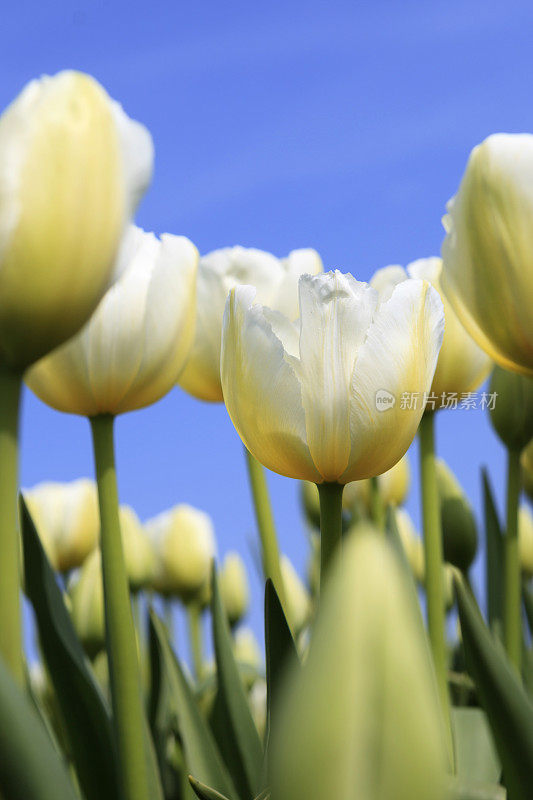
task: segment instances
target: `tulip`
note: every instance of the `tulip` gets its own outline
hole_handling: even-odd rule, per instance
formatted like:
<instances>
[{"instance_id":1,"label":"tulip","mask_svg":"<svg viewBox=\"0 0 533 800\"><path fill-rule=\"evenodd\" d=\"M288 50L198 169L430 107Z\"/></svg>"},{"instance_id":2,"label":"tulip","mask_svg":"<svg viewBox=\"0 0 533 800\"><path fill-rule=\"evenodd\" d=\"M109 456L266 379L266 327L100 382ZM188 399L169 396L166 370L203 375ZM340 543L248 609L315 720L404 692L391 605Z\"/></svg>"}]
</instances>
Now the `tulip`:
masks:
<instances>
[{"instance_id":1,"label":"tulip","mask_svg":"<svg viewBox=\"0 0 533 800\"><path fill-rule=\"evenodd\" d=\"M40 399L60 411L93 417L104 414L114 415L141 408L156 402L172 388L188 354L194 333L194 305L195 277L198 255L195 246L185 237L166 234L159 240L152 234L131 225L123 240L118 261L123 265L121 278L110 288L90 321L78 335L39 362L28 372L27 383Z\"/></svg>"},{"instance_id":2,"label":"tulip","mask_svg":"<svg viewBox=\"0 0 533 800\"><path fill-rule=\"evenodd\" d=\"M90 658L94 658L97 653L105 647L105 621L101 558L99 550L94 550L85 561L79 572L71 581L68 589L71 606L71 615L74 626L79 638Z\"/></svg>"},{"instance_id":3,"label":"tulip","mask_svg":"<svg viewBox=\"0 0 533 800\"><path fill-rule=\"evenodd\" d=\"M309 621L311 614L312 607L310 595L304 585L287 556L282 556L281 563L281 569L286 599L285 613L294 636L296 639Z\"/></svg>"},{"instance_id":4,"label":"tulip","mask_svg":"<svg viewBox=\"0 0 533 800\"><path fill-rule=\"evenodd\" d=\"M393 553L382 536L368 533L349 538L333 564L321 603L320 612L305 665L289 673L282 696L276 705L271 738L272 796L279 800L292 800L297 797L314 800L374 798L384 800L443 800L446 796L446 754L440 712L423 632L401 569Z\"/></svg>"},{"instance_id":5,"label":"tulip","mask_svg":"<svg viewBox=\"0 0 533 800\"><path fill-rule=\"evenodd\" d=\"M443 293L441 284L442 262L440 258L433 257L417 260L408 265L405 270L398 266L391 266L378 270L370 282L379 292L381 300L386 300L391 294L395 286L409 277L428 280L439 293L444 306L445 320L444 336L430 392L436 397L431 402L431 411L447 407L450 396L459 396L477 389L489 373L491 366L490 358L486 354L474 341L467 332Z\"/></svg>"},{"instance_id":6,"label":"tulip","mask_svg":"<svg viewBox=\"0 0 533 800\"><path fill-rule=\"evenodd\" d=\"M403 504L408 494L410 481L410 471L408 457L404 456L389 470L379 476L377 481L382 500L385 505L399 506ZM343 507L349 511L354 505L363 506L369 514L371 510L371 487L368 479L347 484L343 493Z\"/></svg>"},{"instance_id":7,"label":"tulip","mask_svg":"<svg viewBox=\"0 0 533 800\"><path fill-rule=\"evenodd\" d=\"M210 517L205 513L185 504L181 504L156 516L145 523L145 528L153 543L158 560L158 564L155 582L155 589L165 594L178 596L185 603L195 601L209 579L212 561L216 552L214 529Z\"/></svg>"},{"instance_id":8,"label":"tulip","mask_svg":"<svg viewBox=\"0 0 533 800\"><path fill-rule=\"evenodd\" d=\"M224 308L228 293L233 287L241 285L253 285L257 290L258 301L274 310L285 314L291 320L298 318L298 281L300 276L307 273L314 275L322 271L322 262L317 252L311 249L294 250L285 258L279 259L269 253L251 248L233 247L213 251L200 259L197 280L197 319L194 343L186 366L179 379L180 386L194 396L206 401L222 402L223 396L220 373L221 339Z\"/></svg>"},{"instance_id":9,"label":"tulip","mask_svg":"<svg viewBox=\"0 0 533 800\"><path fill-rule=\"evenodd\" d=\"M529 577L533 576L533 517L528 507L524 505L519 507L518 520L518 526L519 548L520 562L522 571Z\"/></svg>"},{"instance_id":10,"label":"tulip","mask_svg":"<svg viewBox=\"0 0 533 800\"><path fill-rule=\"evenodd\" d=\"M475 557L477 550L477 528L472 508L465 493L447 464L441 459L436 460L437 479L440 501L444 559L465 573L467 573Z\"/></svg>"},{"instance_id":11,"label":"tulip","mask_svg":"<svg viewBox=\"0 0 533 800\"><path fill-rule=\"evenodd\" d=\"M261 740L263 741L266 733L267 717L267 688L265 680L259 679L254 682L252 687L249 692L248 698L253 719Z\"/></svg>"},{"instance_id":12,"label":"tulip","mask_svg":"<svg viewBox=\"0 0 533 800\"><path fill-rule=\"evenodd\" d=\"M489 137L473 149L457 194L448 204L443 222L446 234L442 249L444 267L442 283L444 292L459 318L474 340L503 368L533 376L533 323L531 313L533 301L533 281L531 269L533 254L533 235L530 222L533 211L533 196L530 176L533 169L533 136L528 134L496 134Z\"/></svg>"},{"instance_id":13,"label":"tulip","mask_svg":"<svg viewBox=\"0 0 533 800\"><path fill-rule=\"evenodd\" d=\"M530 499L533 499L533 439L526 448L522 451L521 458L522 478L523 488Z\"/></svg>"},{"instance_id":14,"label":"tulip","mask_svg":"<svg viewBox=\"0 0 533 800\"><path fill-rule=\"evenodd\" d=\"M115 256L122 232L151 178L153 150L150 134L142 125L131 120L94 79L82 73L66 71L54 76L31 81L0 117L0 171L3 190L0 196L0 362L21 370L75 334L92 314L110 282Z\"/></svg>"},{"instance_id":15,"label":"tulip","mask_svg":"<svg viewBox=\"0 0 533 800\"><path fill-rule=\"evenodd\" d=\"M152 583L156 567L156 560L154 551L151 543L141 524L137 515L131 507L122 504L120 508L120 525L128 580L131 590L135 593L148 586Z\"/></svg>"},{"instance_id":16,"label":"tulip","mask_svg":"<svg viewBox=\"0 0 533 800\"><path fill-rule=\"evenodd\" d=\"M100 527L96 486L93 480L80 479L67 483L46 482L24 491L25 500L51 565L60 572L67 573L82 565L88 555L97 545Z\"/></svg>"},{"instance_id":17,"label":"tulip","mask_svg":"<svg viewBox=\"0 0 533 800\"><path fill-rule=\"evenodd\" d=\"M395 511L395 519L399 536L404 550L405 555L410 566L414 576L419 583L423 584L425 577L425 561L423 543L421 539L417 534L412 519L406 510L398 507Z\"/></svg>"},{"instance_id":18,"label":"tulip","mask_svg":"<svg viewBox=\"0 0 533 800\"><path fill-rule=\"evenodd\" d=\"M219 583L222 601L230 624L233 627L238 624L247 612L249 604L249 586L245 567L242 559L237 552L232 552L227 554L220 570L219 579Z\"/></svg>"},{"instance_id":19,"label":"tulip","mask_svg":"<svg viewBox=\"0 0 533 800\"><path fill-rule=\"evenodd\" d=\"M258 669L262 661L261 652L256 638L252 630L246 627L241 627L236 631L234 639L234 655L237 662Z\"/></svg>"}]
</instances>

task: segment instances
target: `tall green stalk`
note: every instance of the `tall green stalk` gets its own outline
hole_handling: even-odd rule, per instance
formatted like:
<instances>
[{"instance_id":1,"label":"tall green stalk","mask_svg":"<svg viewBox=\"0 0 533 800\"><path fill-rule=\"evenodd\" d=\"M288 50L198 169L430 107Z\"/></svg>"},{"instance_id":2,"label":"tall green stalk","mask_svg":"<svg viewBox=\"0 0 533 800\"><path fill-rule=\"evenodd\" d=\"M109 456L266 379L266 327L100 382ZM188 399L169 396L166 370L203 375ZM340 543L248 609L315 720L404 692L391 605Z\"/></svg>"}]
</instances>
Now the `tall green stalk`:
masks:
<instances>
[{"instance_id":1,"label":"tall green stalk","mask_svg":"<svg viewBox=\"0 0 533 800\"><path fill-rule=\"evenodd\" d=\"M246 459L256 518L261 544L262 565L265 578L271 578L281 603L285 607L285 593L280 564L280 555L275 526L269 496L268 488L263 467L245 447Z\"/></svg>"},{"instance_id":2,"label":"tall green stalk","mask_svg":"<svg viewBox=\"0 0 533 800\"><path fill-rule=\"evenodd\" d=\"M372 477L370 480L370 496L371 516L374 523L380 530L384 531L385 527L385 521L386 517L385 510L385 506L383 500L383 496L379 485L379 481L377 477Z\"/></svg>"},{"instance_id":3,"label":"tall green stalk","mask_svg":"<svg viewBox=\"0 0 533 800\"><path fill-rule=\"evenodd\" d=\"M435 462L434 413L424 413L419 428L421 489L425 562L425 582L427 609L428 630L440 698L449 741L450 758L453 758L451 739L450 707L447 678L447 655L445 625L445 605L443 555L440 504L438 492Z\"/></svg>"},{"instance_id":4,"label":"tall green stalk","mask_svg":"<svg viewBox=\"0 0 533 800\"><path fill-rule=\"evenodd\" d=\"M0 621L0 653L18 684L23 687L25 680L22 634L22 623L20 593L20 543L18 519L18 425L22 378L22 374L12 372L6 368L0 368Z\"/></svg>"},{"instance_id":5,"label":"tall green stalk","mask_svg":"<svg viewBox=\"0 0 533 800\"><path fill-rule=\"evenodd\" d=\"M98 490L101 527L101 543L107 649L109 663L111 690L118 759L124 800L149 800L148 781L144 748L144 715L136 641L119 520L119 509L114 450L113 416L103 415L91 419L94 453Z\"/></svg>"},{"instance_id":6,"label":"tall green stalk","mask_svg":"<svg viewBox=\"0 0 533 800\"><path fill-rule=\"evenodd\" d=\"M188 621L190 646L194 671L195 676L197 680L201 680L203 673L203 654L202 639L201 616L201 611L200 606L196 603L192 602L187 605L187 617Z\"/></svg>"},{"instance_id":7,"label":"tall green stalk","mask_svg":"<svg viewBox=\"0 0 533 800\"><path fill-rule=\"evenodd\" d=\"M344 485L333 482L317 484L319 494L320 506L321 561L320 576L320 584L322 589L332 558L337 548L341 545L342 537L342 497Z\"/></svg>"},{"instance_id":8,"label":"tall green stalk","mask_svg":"<svg viewBox=\"0 0 533 800\"><path fill-rule=\"evenodd\" d=\"M504 561L504 634L505 646L508 657L519 673L521 669L522 647L521 602L521 574L518 539L518 509L521 484L520 451L508 449L507 494L507 507L506 530L504 549L505 556Z\"/></svg>"}]
</instances>

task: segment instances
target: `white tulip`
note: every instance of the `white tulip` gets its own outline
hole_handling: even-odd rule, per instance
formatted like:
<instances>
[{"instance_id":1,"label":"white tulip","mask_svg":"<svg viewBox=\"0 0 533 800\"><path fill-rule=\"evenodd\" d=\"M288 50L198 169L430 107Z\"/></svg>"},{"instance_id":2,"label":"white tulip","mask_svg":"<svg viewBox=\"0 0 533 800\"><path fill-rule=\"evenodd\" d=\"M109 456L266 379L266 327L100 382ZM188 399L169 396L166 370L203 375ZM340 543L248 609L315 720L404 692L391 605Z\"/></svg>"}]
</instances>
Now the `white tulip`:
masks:
<instances>
[{"instance_id":1,"label":"white tulip","mask_svg":"<svg viewBox=\"0 0 533 800\"><path fill-rule=\"evenodd\" d=\"M194 344L186 366L179 380L180 386L193 395L203 400L219 402L223 401L220 374L221 330L225 303L229 290L238 285L252 285L256 287L258 301L285 314L293 321L298 315L298 279L304 273L316 274L322 271L322 262L316 251L309 249L294 250L285 258L279 259L269 253L251 248L233 247L213 251L200 259L197 281L197 324Z\"/></svg>"},{"instance_id":2,"label":"white tulip","mask_svg":"<svg viewBox=\"0 0 533 800\"><path fill-rule=\"evenodd\" d=\"M124 239L119 256L120 279L110 288L90 321L77 336L36 364L27 375L27 384L44 402L61 411L89 416L124 413L154 403L172 388L189 352L194 333L195 295L195 278L198 256L195 246L185 237L166 234L159 239L131 225Z\"/></svg>"},{"instance_id":3,"label":"white tulip","mask_svg":"<svg viewBox=\"0 0 533 800\"><path fill-rule=\"evenodd\" d=\"M427 281L409 280L397 286L388 301L380 304L377 290L337 271L313 277L305 274L299 281L300 323L295 323L280 313L254 303L256 291L252 286L232 289L226 305L222 343L221 373L224 399L231 418L248 450L265 466L281 475L318 482L346 483L380 474L391 468L405 453L417 430L423 410L423 396L430 388L443 335L444 313L438 293ZM402 403L403 394L418 393L416 408Z\"/></svg>"}]
</instances>

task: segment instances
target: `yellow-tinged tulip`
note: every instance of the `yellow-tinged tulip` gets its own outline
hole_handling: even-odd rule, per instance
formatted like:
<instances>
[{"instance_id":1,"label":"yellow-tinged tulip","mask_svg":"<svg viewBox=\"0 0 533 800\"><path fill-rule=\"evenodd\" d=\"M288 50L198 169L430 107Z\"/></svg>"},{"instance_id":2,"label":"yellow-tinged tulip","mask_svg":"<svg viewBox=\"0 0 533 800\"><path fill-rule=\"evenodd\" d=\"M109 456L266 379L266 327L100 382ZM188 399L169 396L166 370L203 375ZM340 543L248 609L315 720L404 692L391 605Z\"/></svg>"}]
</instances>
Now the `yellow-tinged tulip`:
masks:
<instances>
[{"instance_id":1,"label":"yellow-tinged tulip","mask_svg":"<svg viewBox=\"0 0 533 800\"><path fill-rule=\"evenodd\" d=\"M156 566L156 560L153 546L144 530L136 513L131 507L124 505L120 507L120 525L123 544L127 575L131 589L135 592L152 583L155 572Z\"/></svg>"},{"instance_id":2,"label":"yellow-tinged tulip","mask_svg":"<svg viewBox=\"0 0 533 800\"><path fill-rule=\"evenodd\" d=\"M260 737L263 741L266 733L267 713L267 688L265 680L261 679L255 681L249 692L248 698L253 719Z\"/></svg>"},{"instance_id":3,"label":"yellow-tinged tulip","mask_svg":"<svg viewBox=\"0 0 533 800\"><path fill-rule=\"evenodd\" d=\"M249 604L249 585L245 565L240 555L235 552L230 552L225 557L219 573L219 582L222 601L231 626L234 626L244 617L247 612Z\"/></svg>"},{"instance_id":4,"label":"yellow-tinged tulip","mask_svg":"<svg viewBox=\"0 0 533 800\"><path fill-rule=\"evenodd\" d=\"M520 560L523 571L530 576L533 576L533 517L528 507L524 505L519 507L518 520L518 526L519 544Z\"/></svg>"},{"instance_id":5,"label":"yellow-tinged tulip","mask_svg":"<svg viewBox=\"0 0 533 800\"><path fill-rule=\"evenodd\" d=\"M97 544L100 526L96 487L94 481L87 479L80 479L72 482L64 483L46 482L24 491L25 500L50 562L55 569L61 572L67 572L80 566Z\"/></svg>"},{"instance_id":6,"label":"yellow-tinged tulip","mask_svg":"<svg viewBox=\"0 0 533 800\"><path fill-rule=\"evenodd\" d=\"M251 629L247 627L241 627L236 631L234 639L234 654L237 661L243 664L256 668L260 666L262 662L261 652L255 635Z\"/></svg>"},{"instance_id":7,"label":"yellow-tinged tulip","mask_svg":"<svg viewBox=\"0 0 533 800\"><path fill-rule=\"evenodd\" d=\"M195 278L198 256L195 246L185 237L166 234L159 239L132 225L124 237L119 255L119 263L124 266L120 279L109 289L92 318L78 335L36 364L27 374L27 384L42 400L58 410L92 417L99 414L118 414L144 407L157 401L172 388L188 354L194 333L195 305Z\"/></svg>"},{"instance_id":8,"label":"yellow-tinged tulip","mask_svg":"<svg viewBox=\"0 0 533 800\"><path fill-rule=\"evenodd\" d=\"M288 557L283 555L281 559L280 565L284 588L286 601L285 612L292 631L295 637L303 630L309 621L312 609L311 597Z\"/></svg>"},{"instance_id":9,"label":"yellow-tinged tulip","mask_svg":"<svg viewBox=\"0 0 533 800\"><path fill-rule=\"evenodd\" d=\"M425 563L424 548L422 540L417 534L412 520L408 512L402 508L395 509L395 518L398 531L407 560L416 579L419 583L423 583L425 578Z\"/></svg>"},{"instance_id":10,"label":"yellow-tinged tulip","mask_svg":"<svg viewBox=\"0 0 533 800\"><path fill-rule=\"evenodd\" d=\"M187 392L205 401L222 402L223 397L220 374L221 337L224 308L228 292L237 285L253 285L257 290L257 301L288 316L291 321L298 317L298 279L303 273L316 274L323 271L322 262L317 252L311 249L294 250L285 258L278 259L270 253L255 249L236 246L213 251L200 259L197 281L197 320L195 338L190 356L178 382Z\"/></svg>"},{"instance_id":11,"label":"yellow-tinged tulip","mask_svg":"<svg viewBox=\"0 0 533 800\"><path fill-rule=\"evenodd\" d=\"M247 286L235 287L226 302L222 341L221 374L225 402L232 421L249 451L266 467L281 474L318 483L335 481L343 484L381 474L391 468L406 452L417 430L423 410L423 402L404 404L404 394L418 393L419 401L430 388L442 338L445 314L438 293L427 281L409 280L397 285L388 301L380 304L376 290L337 271L313 277L308 275L299 278L300 322L295 324L287 317L255 302L255 288Z\"/></svg>"},{"instance_id":12,"label":"yellow-tinged tulip","mask_svg":"<svg viewBox=\"0 0 533 800\"><path fill-rule=\"evenodd\" d=\"M71 615L74 626L79 638L90 657L93 658L105 645L105 624L104 599L100 550L94 550L85 561L79 571L71 581L68 589L71 603Z\"/></svg>"},{"instance_id":13,"label":"yellow-tinged tulip","mask_svg":"<svg viewBox=\"0 0 533 800\"><path fill-rule=\"evenodd\" d=\"M110 282L116 253L123 230L151 178L153 155L152 138L143 126L131 120L94 79L82 73L66 71L30 82L0 117L0 361L15 369L23 369L74 335L90 317Z\"/></svg>"},{"instance_id":14,"label":"yellow-tinged tulip","mask_svg":"<svg viewBox=\"0 0 533 800\"><path fill-rule=\"evenodd\" d=\"M436 398L431 405L432 410L446 407L448 394L457 396L477 389L489 373L492 363L489 357L474 341L464 327L445 297L441 287L442 259L435 257L415 260L404 269L395 265L378 270L370 281L371 285L379 291L381 300L387 300L395 286L409 277L428 280L438 291L444 306L445 320L444 335L432 384L431 391Z\"/></svg>"},{"instance_id":15,"label":"yellow-tinged tulip","mask_svg":"<svg viewBox=\"0 0 533 800\"><path fill-rule=\"evenodd\" d=\"M272 796L279 800L329 800L336 797L345 800L443 800L446 796L446 756L441 718L429 654L405 578L395 556L383 538L375 533L349 537L328 578L308 656L302 668L289 674L283 695L277 707L276 725L272 733Z\"/></svg>"},{"instance_id":16,"label":"yellow-tinged tulip","mask_svg":"<svg viewBox=\"0 0 533 800\"><path fill-rule=\"evenodd\" d=\"M521 456L522 476L524 490L531 500L533 497L533 439L523 451Z\"/></svg>"},{"instance_id":17,"label":"yellow-tinged tulip","mask_svg":"<svg viewBox=\"0 0 533 800\"><path fill-rule=\"evenodd\" d=\"M444 292L464 326L481 347L502 367L533 376L533 272L531 268L533 257L533 230L531 224L533 209L533 134L496 134L489 137L473 149L457 194L448 204L443 222L446 234L442 249L444 264L442 283Z\"/></svg>"},{"instance_id":18,"label":"yellow-tinged tulip","mask_svg":"<svg viewBox=\"0 0 533 800\"><path fill-rule=\"evenodd\" d=\"M161 593L178 596L185 602L195 600L203 591L210 576L211 564L216 552L214 529L211 518L205 513L185 504L181 504L158 515L145 523L145 528L154 545L157 561L154 588Z\"/></svg>"},{"instance_id":19,"label":"yellow-tinged tulip","mask_svg":"<svg viewBox=\"0 0 533 800\"><path fill-rule=\"evenodd\" d=\"M378 484L384 504L396 506L402 505L408 495L410 480L410 471L408 457L404 456L389 470L378 477ZM371 495L370 480L353 481L346 485L343 494L343 507L348 510L356 503L361 503L370 513Z\"/></svg>"}]
</instances>

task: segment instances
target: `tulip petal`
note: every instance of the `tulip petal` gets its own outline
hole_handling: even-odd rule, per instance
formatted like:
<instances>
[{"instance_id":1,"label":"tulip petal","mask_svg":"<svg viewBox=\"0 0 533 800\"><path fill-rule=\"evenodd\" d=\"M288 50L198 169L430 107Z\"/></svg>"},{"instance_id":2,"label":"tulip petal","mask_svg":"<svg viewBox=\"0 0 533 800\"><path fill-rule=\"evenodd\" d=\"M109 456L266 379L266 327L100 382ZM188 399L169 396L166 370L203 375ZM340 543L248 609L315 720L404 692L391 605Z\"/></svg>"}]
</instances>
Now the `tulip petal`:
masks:
<instances>
[{"instance_id":1,"label":"tulip petal","mask_svg":"<svg viewBox=\"0 0 533 800\"><path fill-rule=\"evenodd\" d=\"M280 259L286 271L277 291L273 306L291 320L296 320L299 316L298 293L298 285L300 277L305 274L316 275L323 272L323 264L319 255L313 248L304 248L291 251L287 257Z\"/></svg>"},{"instance_id":2,"label":"tulip petal","mask_svg":"<svg viewBox=\"0 0 533 800\"><path fill-rule=\"evenodd\" d=\"M301 320L300 343L300 361L297 367L302 389L302 401L305 412L307 439L313 460L324 481L335 481L346 469L350 452L350 385L355 359L364 339L377 303L377 292L365 284L357 281L351 276L336 271L315 277L303 276L300 280L300 306Z\"/></svg>"},{"instance_id":3,"label":"tulip petal","mask_svg":"<svg viewBox=\"0 0 533 800\"><path fill-rule=\"evenodd\" d=\"M126 199L127 218L131 218L151 181L153 171L154 153L153 141L151 135L146 127L137 121L130 119L118 102L112 100L111 111L117 128L123 161L124 177Z\"/></svg>"},{"instance_id":4,"label":"tulip petal","mask_svg":"<svg viewBox=\"0 0 533 800\"><path fill-rule=\"evenodd\" d=\"M350 426L351 446L349 465L342 477L341 482L358 480L382 473L391 468L404 454L414 438L425 404L423 397L430 389L442 340L444 327L444 310L438 293L427 281L406 280L395 288L389 300L378 308L364 344L360 348L353 371L351 382ZM383 391L394 397L394 402L383 410L377 407L377 394ZM402 400L404 394L418 393L416 408L403 407Z\"/></svg>"},{"instance_id":5,"label":"tulip petal","mask_svg":"<svg viewBox=\"0 0 533 800\"><path fill-rule=\"evenodd\" d=\"M321 477L313 463L306 441L305 421L300 384L285 352L282 342L274 333L261 306L252 304L255 294L254 287L240 286L232 290L227 300L222 335L221 377L225 403L229 414L246 447L267 468L289 477L301 478L320 483Z\"/></svg>"}]
</instances>

